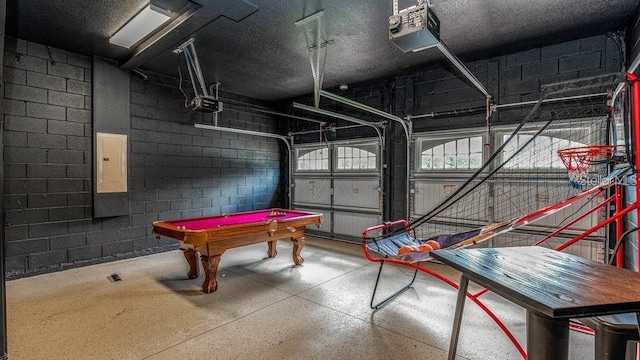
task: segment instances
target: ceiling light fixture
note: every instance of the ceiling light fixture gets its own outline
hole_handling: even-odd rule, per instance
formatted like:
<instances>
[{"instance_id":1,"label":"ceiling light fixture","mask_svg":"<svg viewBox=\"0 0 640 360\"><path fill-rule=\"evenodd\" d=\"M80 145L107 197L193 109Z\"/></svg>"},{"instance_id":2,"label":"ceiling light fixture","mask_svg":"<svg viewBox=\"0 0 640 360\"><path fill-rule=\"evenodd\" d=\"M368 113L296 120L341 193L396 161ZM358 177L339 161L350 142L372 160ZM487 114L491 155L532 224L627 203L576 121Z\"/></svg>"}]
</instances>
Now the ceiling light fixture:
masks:
<instances>
[{"instance_id":1,"label":"ceiling light fixture","mask_svg":"<svg viewBox=\"0 0 640 360\"><path fill-rule=\"evenodd\" d=\"M130 48L170 19L170 14L168 11L151 4L149 4L144 8L110 38L110 43L126 48Z\"/></svg>"}]
</instances>

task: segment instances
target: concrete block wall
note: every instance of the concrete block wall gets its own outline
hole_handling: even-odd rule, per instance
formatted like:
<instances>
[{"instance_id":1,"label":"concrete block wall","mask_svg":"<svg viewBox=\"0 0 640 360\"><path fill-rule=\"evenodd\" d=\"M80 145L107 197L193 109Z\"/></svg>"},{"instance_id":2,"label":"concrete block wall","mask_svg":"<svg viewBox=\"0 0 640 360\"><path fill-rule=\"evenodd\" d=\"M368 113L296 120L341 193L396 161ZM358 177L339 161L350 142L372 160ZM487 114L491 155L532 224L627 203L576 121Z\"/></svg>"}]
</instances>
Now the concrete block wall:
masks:
<instances>
[{"instance_id":1,"label":"concrete block wall","mask_svg":"<svg viewBox=\"0 0 640 360\"><path fill-rule=\"evenodd\" d=\"M281 156L278 140L195 128L193 122L210 120L184 108L184 98L174 84L144 82L132 77L131 84L130 189L130 215L103 219L92 219L92 173L91 58L29 42L7 38L4 55L3 144L4 148L6 268L9 278L127 256L175 248L175 240L163 238L159 241L151 233L151 221L251 210L283 205L283 192ZM242 106L225 104L225 111L220 114L220 125L238 128L276 132L276 123L273 118L248 114ZM246 102L253 100L233 97Z\"/></svg>"},{"instance_id":2,"label":"concrete block wall","mask_svg":"<svg viewBox=\"0 0 640 360\"><path fill-rule=\"evenodd\" d=\"M465 64L487 89L494 98L495 104L506 104L539 99L541 85L622 71L621 55L615 43L605 35L601 35L558 44L471 62ZM445 112L455 110L480 109L485 106L485 96L453 72L440 68L414 75L415 79L414 109L398 108L402 115L414 115ZM422 131L479 126L483 126L485 122L483 110L474 115L450 117L440 117L435 121L431 119L416 120L414 125L415 131ZM492 124L519 122L529 109L503 110L492 115Z\"/></svg>"}]
</instances>

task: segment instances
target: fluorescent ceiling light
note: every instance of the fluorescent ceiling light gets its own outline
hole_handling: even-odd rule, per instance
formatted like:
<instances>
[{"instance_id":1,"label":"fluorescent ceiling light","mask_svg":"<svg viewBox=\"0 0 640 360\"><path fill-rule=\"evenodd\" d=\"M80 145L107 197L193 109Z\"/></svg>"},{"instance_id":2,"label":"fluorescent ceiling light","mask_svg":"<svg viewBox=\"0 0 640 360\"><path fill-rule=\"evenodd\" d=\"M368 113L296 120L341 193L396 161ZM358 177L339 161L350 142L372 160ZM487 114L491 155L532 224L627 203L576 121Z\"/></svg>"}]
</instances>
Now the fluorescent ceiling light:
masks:
<instances>
[{"instance_id":1,"label":"fluorescent ceiling light","mask_svg":"<svg viewBox=\"0 0 640 360\"><path fill-rule=\"evenodd\" d=\"M155 30L171 18L169 12L152 4L149 4L110 38L110 43L127 48L129 48L135 44Z\"/></svg>"}]
</instances>

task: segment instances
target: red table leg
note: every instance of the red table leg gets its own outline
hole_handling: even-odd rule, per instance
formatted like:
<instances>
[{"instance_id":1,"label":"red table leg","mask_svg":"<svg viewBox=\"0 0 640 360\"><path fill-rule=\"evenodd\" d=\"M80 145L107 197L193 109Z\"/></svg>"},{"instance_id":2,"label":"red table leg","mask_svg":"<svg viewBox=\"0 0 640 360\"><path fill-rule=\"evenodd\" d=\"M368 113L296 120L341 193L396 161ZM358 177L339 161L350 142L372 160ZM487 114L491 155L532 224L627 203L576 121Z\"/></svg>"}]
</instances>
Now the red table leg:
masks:
<instances>
[{"instance_id":1,"label":"red table leg","mask_svg":"<svg viewBox=\"0 0 640 360\"><path fill-rule=\"evenodd\" d=\"M305 237L301 237L297 238L292 238L293 246L293 260L296 265L301 265L304 261L304 260L300 255L301 252L305 244Z\"/></svg>"},{"instance_id":2,"label":"red table leg","mask_svg":"<svg viewBox=\"0 0 640 360\"><path fill-rule=\"evenodd\" d=\"M199 277L199 263L198 265L196 256L197 252L195 249L181 249L189 265L190 269L187 275L188 279L194 279L198 277Z\"/></svg>"},{"instance_id":3,"label":"red table leg","mask_svg":"<svg viewBox=\"0 0 640 360\"><path fill-rule=\"evenodd\" d=\"M275 241L268 241L268 257L272 258L276 256L277 255L277 251L276 247L277 243L277 240L273 240Z\"/></svg>"},{"instance_id":4,"label":"red table leg","mask_svg":"<svg viewBox=\"0 0 640 360\"><path fill-rule=\"evenodd\" d=\"M207 256L201 254L201 260L203 267L204 272L206 276L202 286L204 292L209 293L213 292L217 290L217 281L216 279L218 267L220 261L221 255Z\"/></svg>"}]
</instances>

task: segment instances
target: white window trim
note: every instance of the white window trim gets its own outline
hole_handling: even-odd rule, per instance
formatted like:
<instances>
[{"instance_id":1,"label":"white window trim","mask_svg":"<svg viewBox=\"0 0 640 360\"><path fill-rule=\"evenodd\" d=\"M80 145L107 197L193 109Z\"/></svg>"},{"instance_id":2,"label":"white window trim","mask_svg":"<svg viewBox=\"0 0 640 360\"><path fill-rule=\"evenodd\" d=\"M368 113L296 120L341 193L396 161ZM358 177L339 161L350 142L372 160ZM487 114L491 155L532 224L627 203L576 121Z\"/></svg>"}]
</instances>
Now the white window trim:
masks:
<instances>
[{"instance_id":1,"label":"white window trim","mask_svg":"<svg viewBox=\"0 0 640 360\"><path fill-rule=\"evenodd\" d=\"M331 172L331 161L332 151L331 146L327 146L327 144L313 144L315 145L295 147L294 152L295 156L294 160L294 172L299 174L303 173L316 174L327 174ZM310 153L321 149L326 149L328 152L327 158L328 162L328 165L327 169L299 169L298 167L299 153L303 151Z\"/></svg>"},{"instance_id":2,"label":"white window trim","mask_svg":"<svg viewBox=\"0 0 640 360\"><path fill-rule=\"evenodd\" d=\"M380 145L376 142L337 142L333 144L333 168L334 172L339 173L355 173L359 174L366 173L378 173L380 169L380 164L381 156ZM375 156L375 168L369 169L338 169L338 147L347 147L356 148L362 150L364 146L368 147L372 147L374 151L372 152Z\"/></svg>"},{"instance_id":3,"label":"white window trim","mask_svg":"<svg viewBox=\"0 0 640 360\"><path fill-rule=\"evenodd\" d=\"M487 133L486 129L480 128L472 128L470 129L460 129L445 131L439 131L418 133L413 135L414 147L414 156L413 163L415 175L450 175L474 173L479 168L465 169L421 169L421 155L423 151L428 149L422 149L421 145L424 140L436 142L443 145L448 142L466 138L481 137L483 146L481 166L485 163L488 151L484 145L487 143Z\"/></svg>"}]
</instances>

